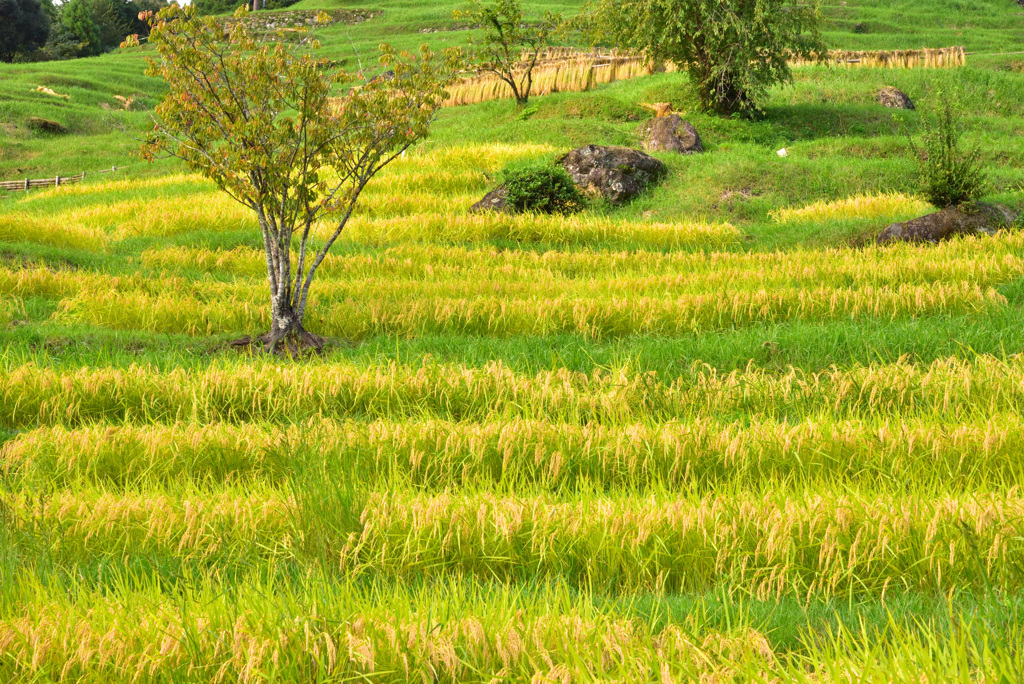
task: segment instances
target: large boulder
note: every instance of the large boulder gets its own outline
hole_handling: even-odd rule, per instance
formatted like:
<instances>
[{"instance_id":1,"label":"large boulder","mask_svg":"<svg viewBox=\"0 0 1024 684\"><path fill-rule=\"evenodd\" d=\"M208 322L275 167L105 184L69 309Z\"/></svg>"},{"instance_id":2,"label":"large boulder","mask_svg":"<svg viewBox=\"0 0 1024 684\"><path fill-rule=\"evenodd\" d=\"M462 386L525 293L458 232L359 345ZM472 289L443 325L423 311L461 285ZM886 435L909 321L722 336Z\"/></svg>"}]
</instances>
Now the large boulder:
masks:
<instances>
[{"instance_id":1,"label":"large boulder","mask_svg":"<svg viewBox=\"0 0 1024 684\"><path fill-rule=\"evenodd\" d=\"M948 207L940 211L902 223L896 223L889 226L878 236L877 243L882 245L898 242L935 243L962 235L990 235L1013 224L1017 217L1015 213L1001 205L975 203L958 207Z\"/></svg>"},{"instance_id":2,"label":"large boulder","mask_svg":"<svg viewBox=\"0 0 1024 684\"><path fill-rule=\"evenodd\" d=\"M667 167L660 161L638 150L624 147L610 147L589 145L570 152L558 161L582 191L588 195L602 197L614 204L629 201L644 191L647 186L661 179L667 173Z\"/></svg>"},{"instance_id":3,"label":"large boulder","mask_svg":"<svg viewBox=\"0 0 1024 684\"><path fill-rule=\"evenodd\" d=\"M682 154L689 154L703 152L703 147L701 139L695 127L677 114L654 118L642 125L641 131L644 149L649 152L666 151L672 151Z\"/></svg>"},{"instance_id":4,"label":"large boulder","mask_svg":"<svg viewBox=\"0 0 1024 684\"><path fill-rule=\"evenodd\" d=\"M470 213L484 213L488 212L505 213L511 213L508 204L508 193L505 185L500 185L491 191L482 199L470 208Z\"/></svg>"},{"instance_id":5,"label":"large boulder","mask_svg":"<svg viewBox=\"0 0 1024 684\"><path fill-rule=\"evenodd\" d=\"M915 106L909 96L897 88L889 86L886 86L879 91L876 100L883 106L889 108L909 110L914 110Z\"/></svg>"}]
</instances>

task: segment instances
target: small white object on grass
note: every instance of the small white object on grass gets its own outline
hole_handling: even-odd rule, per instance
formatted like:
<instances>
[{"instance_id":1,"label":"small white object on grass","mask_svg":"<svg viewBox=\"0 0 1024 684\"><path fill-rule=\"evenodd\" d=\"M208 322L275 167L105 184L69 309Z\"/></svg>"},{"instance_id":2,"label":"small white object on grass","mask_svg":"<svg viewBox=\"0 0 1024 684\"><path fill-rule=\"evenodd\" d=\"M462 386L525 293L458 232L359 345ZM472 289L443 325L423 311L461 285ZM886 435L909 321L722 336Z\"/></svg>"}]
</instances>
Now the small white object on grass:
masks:
<instances>
[{"instance_id":1,"label":"small white object on grass","mask_svg":"<svg viewBox=\"0 0 1024 684\"><path fill-rule=\"evenodd\" d=\"M779 157L788 157L789 154L786 148L781 148L783 149L779 149L776 153Z\"/></svg>"}]
</instances>

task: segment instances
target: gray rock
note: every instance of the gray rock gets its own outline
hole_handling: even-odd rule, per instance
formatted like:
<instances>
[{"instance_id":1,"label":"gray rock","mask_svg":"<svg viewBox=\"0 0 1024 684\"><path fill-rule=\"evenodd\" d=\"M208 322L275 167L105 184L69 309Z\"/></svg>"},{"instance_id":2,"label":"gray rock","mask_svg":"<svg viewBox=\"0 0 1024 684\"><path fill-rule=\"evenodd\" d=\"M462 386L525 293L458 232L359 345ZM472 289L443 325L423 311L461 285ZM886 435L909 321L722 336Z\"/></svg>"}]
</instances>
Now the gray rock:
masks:
<instances>
[{"instance_id":1,"label":"gray rock","mask_svg":"<svg viewBox=\"0 0 1024 684\"><path fill-rule=\"evenodd\" d=\"M936 243L959 236L972 235L992 235L999 230L1010 227L1017 218L1016 214L1004 206L992 204L975 203L958 207L948 207L940 211L902 223L896 223L889 226L878 236L877 243L883 245L898 242L927 243Z\"/></svg>"},{"instance_id":2,"label":"gray rock","mask_svg":"<svg viewBox=\"0 0 1024 684\"><path fill-rule=\"evenodd\" d=\"M643 192L647 186L660 180L667 173L667 167L660 161L638 150L624 147L609 147L589 145L570 152L559 161L579 188L588 195L602 197L615 204L631 200Z\"/></svg>"},{"instance_id":3,"label":"gray rock","mask_svg":"<svg viewBox=\"0 0 1024 684\"><path fill-rule=\"evenodd\" d=\"M508 198L508 194L505 186L501 185L491 191L482 199L470 208L470 213L479 213L494 212L504 214L511 213L511 208L507 206Z\"/></svg>"},{"instance_id":4,"label":"gray rock","mask_svg":"<svg viewBox=\"0 0 1024 684\"><path fill-rule=\"evenodd\" d=\"M876 98L879 103L885 107L897 109L914 110L915 107L911 99L902 91L895 87L887 86L879 91Z\"/></svg>"},{"instance_id":5,"label":"gray rock","mask_svg":"<svg viewBox=\"0 0 1024 684\"><path fill-rule=\"evenodd\" d=\"M703 152L703 147L701 139L695 127L675 113L669 116L654 118L643 124L641 130L644 141L644 149L649 152L666 151L672 151L682 154L689 154Z\"/></svg>"}]
</instances>

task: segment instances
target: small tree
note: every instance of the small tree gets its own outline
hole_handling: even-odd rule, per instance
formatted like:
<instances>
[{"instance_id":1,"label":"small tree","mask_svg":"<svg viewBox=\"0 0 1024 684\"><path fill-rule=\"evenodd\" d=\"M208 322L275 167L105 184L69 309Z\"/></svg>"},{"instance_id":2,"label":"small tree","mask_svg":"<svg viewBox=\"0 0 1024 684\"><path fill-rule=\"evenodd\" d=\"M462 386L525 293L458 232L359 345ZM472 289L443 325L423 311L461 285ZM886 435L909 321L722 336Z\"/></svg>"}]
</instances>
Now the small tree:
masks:
<instances>
[{"instance_id":1,"label":"small tree","mask_svg":"<svg viewBox=\"0 0 1024 684\"><path fill-rule=\"evenodd\" d=\"M483 38L473 44L472 60L477 64L477 73L492 73L509 85L518 105L522 106L528 103L533 83L533 72L544 51L548 46L555 30L561 23L561 16L548 12L539 20L530 23L525 20L521 4L518 0L497 0L493 5L485 6L478 0L474 0L473 9L466 11L455 11L455 19L464 19L476 24L480 24L484 31Z\"/></svg>"},{"instance_id":2,"label":"small tree","mask_svg":"<svg viewBox=\"0 0 1024 684\"><path fill-rule=\"evenodd\" d=\"M271 330L262 339L268 351L322 348L323 339L306 331L303 322L317 270L346 226L366 185L379 171L426 134L446 95L444 89L460 66L460 53L453 49L437 57L424 46L419 56L400 55L386 45L381 47L381 62L395 76L363 83L332 99L332 89L341 84L351 86L353 81L310 53L316 41L259 43L247 26L244 7L235 16L239 20L228 26L211 17L198 17L194 8L172 5L154 17L149 41L157 46L159 59L151 59L148 74L164 78L169 92L156 109L153 129L142 149L148 159L162 154L180 158L193 169L213 180L224 192L255 213L262 233L270 292ZM329 220L327 231L315 236L315 224Z\"/></svg>"},{"instance_id":3,"label":"small tree","mask_svg":"<svg viewBox=\"0 0 1024 684\"><path fill-rule=\"evenodd\" d=\"M596 42L610 42L621 47L641 50L657 62L670 62L687 71L701 103L708 110L728 114L756 108L758 100L773 85L792 80L788 60L791 56L817 60L825 51L818 27L819 15L816 0L592 0L578 22Z\"/></svg>"},{"instance_id":4,"label":"small tree","mask_svg":"<svg viewBox=\"0 0 1024 684\"><path fill-rule=\"evenodd\" d=\"M0 0L0 61L11 62L17 55L33 51L46 43L50 30L50 19L39 0Z\"/></svg>"}]
</instances>

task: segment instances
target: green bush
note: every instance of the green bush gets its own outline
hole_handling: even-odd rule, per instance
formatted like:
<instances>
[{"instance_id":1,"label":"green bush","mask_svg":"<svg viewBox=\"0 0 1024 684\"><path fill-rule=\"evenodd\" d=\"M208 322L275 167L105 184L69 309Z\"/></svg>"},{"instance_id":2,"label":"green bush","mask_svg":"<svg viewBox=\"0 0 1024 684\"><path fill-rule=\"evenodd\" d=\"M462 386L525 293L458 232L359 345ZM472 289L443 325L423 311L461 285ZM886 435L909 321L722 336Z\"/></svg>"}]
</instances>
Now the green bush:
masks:
<instances>
[{"instance_id":1,"label":"green bush","mask_svg":"<svg viewBox=\"0 0 1024 684\"><path fill-rule=\"evenodd\" d=\"M508 197L508 205L518 212L531 211L552 214L570 214L584 209L585 202L568 173L560 167L547 165L505 169L503 174Z\"/></svg>"},{"instance_id":2,"label":"green bush","mask_svg":"<svg viewBox=\"0 0 1024 684\"><path fill-rule=\"evenodd\" d=\"M921 163L923 190L925 197L936 207L955 206L973 201L984 193L986 179L978 147L964 148L961 143L964 128L955 98L939 93L936 98L942 102L935 114L923 117L922 122L924 133L923 138L924 154L918 153Z\"/></svg>"}]
</instances>

